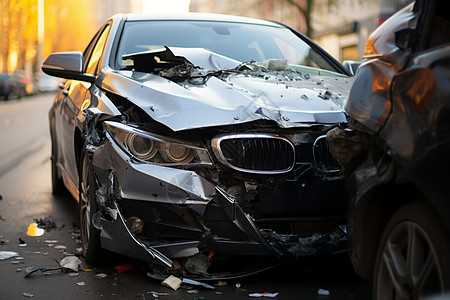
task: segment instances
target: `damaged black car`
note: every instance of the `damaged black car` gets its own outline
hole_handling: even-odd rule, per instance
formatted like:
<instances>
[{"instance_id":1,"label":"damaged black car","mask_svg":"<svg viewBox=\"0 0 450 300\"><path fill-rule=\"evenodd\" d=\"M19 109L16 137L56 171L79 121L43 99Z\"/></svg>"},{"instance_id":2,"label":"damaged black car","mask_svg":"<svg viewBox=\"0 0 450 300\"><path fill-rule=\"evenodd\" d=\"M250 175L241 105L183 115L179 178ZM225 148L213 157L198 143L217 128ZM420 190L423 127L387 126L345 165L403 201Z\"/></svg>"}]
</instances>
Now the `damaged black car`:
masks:
<instances>
[{"instance_id":1,"label":"damaged black car","mask_svg":"<svg viewBox=\"0 0 450 300\"><path fill-rule=\"evenodd\" d=\"M103 25L84 52L55 53L48 57L42 68L46 74L67 79L64 87L57 95L49 114L52 148L52 181L54 194L67 190L79 201L83 256L91 263L96 262L104 249L137 258L167 269L174 268L174 260L184 273L211 276L214 264L229 257L297 257L305 255L338 253L346 250L345 219L348 198L339 166L329 152L325 133L341 122L346 122L343 106L353 80L346 69L313 42L298 32L281 24L249 18L206 14L152 17L131 14L114 16Z\"/></svg>"},{"instance_id":2,"label":"damaged black car","mask_svg":"<svg viewBox=\"0 0 450 300\"><path fill-rule=\"evenodd\" d=\"M350 174L349 191L350 196L348 224L351 258L356 271L361 276L374 283L374 299L424 299L447 292L442 299L447 299L450 291L450 203L449 199L450 139L450 2L442 0L417 0L399 12L377 29L370 37L366 45L364 59L356 74L356 78L346 105L350 128L342 126L328 132L328 141L332 152L342 165L344 173Z\"/></svg>"}]
</instances>

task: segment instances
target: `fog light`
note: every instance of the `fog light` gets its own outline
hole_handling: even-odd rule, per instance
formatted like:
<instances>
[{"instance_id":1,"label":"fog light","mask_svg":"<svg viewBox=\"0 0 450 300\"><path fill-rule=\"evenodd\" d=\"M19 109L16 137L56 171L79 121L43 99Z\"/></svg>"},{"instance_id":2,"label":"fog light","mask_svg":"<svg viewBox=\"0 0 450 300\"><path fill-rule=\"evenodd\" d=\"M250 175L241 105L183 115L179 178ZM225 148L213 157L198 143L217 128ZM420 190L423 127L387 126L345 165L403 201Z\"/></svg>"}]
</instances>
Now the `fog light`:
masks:
<instances>
[{"instance_id":1,"label":"fog light","mask_svg":"<svg viewBox=\"0 0 450 300\"><path fill-rule=\"evenodd\" d=\"M144 222L139 218L134 216L127 219L126 224L129 229L133 234L137 234L141 233L144 227Z\"/></svg>"}]
</instances>

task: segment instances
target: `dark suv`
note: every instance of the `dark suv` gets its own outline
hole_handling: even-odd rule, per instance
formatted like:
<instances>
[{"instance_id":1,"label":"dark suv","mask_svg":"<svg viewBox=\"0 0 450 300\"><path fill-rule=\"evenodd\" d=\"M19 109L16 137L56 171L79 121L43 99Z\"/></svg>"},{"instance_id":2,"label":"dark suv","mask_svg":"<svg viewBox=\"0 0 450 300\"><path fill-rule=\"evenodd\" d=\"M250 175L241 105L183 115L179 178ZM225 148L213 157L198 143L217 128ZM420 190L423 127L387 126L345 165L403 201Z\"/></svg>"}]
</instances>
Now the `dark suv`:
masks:
<instances>
[{"instance_id":1,"label":"dark suv","mask_svg":"<svg viewBox=\"0 0 450 300\"><path fill-rule=\"evenodd\" d=\"M349 204L348 226L351 245L351 257L356 271L365 278L374 282L374 299L418 299L446 291L450 289L450 130L450 16L449 1L437 0L424 1L418 0L399 12L377 29L370 37L366 45L363 62L358 70L346 107L349 118L350 128L339 127L329 132L327 138L333 154L350 176L349 189L352 198Z\"/></svg>"}]
</instances>

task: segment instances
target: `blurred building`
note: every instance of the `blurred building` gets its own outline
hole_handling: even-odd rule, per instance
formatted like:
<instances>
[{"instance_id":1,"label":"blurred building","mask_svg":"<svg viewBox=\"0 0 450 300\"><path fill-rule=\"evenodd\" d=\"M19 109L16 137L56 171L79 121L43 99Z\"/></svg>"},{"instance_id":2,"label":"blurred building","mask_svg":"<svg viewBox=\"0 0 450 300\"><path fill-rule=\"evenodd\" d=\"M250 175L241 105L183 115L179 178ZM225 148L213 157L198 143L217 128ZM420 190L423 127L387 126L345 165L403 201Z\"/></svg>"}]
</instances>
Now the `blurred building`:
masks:
<instances>
[{"instance_id":1,"label":"blurred building","mask_svg":"<svg viewBox=\"0 0 450 300\"><path fill-rule=\"evenodd\" d=\"M411 0L315 0L312 16L312 21L313 31L312 38L324 48L332 55L340 61L349 60L360 60L363 54L365 43L372 32L389 17L413 1Z\"/></svg>"}]
</instances>

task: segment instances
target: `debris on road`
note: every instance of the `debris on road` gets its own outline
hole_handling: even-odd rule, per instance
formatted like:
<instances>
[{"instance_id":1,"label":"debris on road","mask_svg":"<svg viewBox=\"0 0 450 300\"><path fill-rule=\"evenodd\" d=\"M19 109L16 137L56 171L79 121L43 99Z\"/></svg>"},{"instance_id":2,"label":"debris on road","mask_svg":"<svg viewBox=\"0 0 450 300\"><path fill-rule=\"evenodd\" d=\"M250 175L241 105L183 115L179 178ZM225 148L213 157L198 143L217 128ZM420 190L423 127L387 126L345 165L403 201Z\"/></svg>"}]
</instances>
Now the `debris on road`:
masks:
<instances>
[{"instance_id":1,"label":"debris on road","mask_svg":"<svg viewBox=\"0 0 450 300\"><path fill-rule=\"evenodd\" d=\"M182 282L182 280L172 275L171 275L165 279L161 284L164 286L171 288L174 290L176 290L181 286Z\"/></svg>"},{"instance_id":2,"label":"debris on road","mask_svg":"<svg viewBox=\"0 0 450 300\"><path fill-rule=\"evenodd\" d=\"M76 284L79 286L85 286L86 285L85 282L77 282Z\"/></svg>"},{"instance_id":3,"label":"debris on road","mask_svg":"<svg viewBox=\"0 0 450 300\"><path fill-rule=\"evenodd\" d=\"M323 289L319 288L317 292L318 294L318 295L322 296L326 296L330 295L330 291L328 290Z\"/></svg>"},{"instance_id":4,"label":"debris on road","mask_svg":"<svg viewBox=\"0 0 450 300\"><path fill-rule=\"evenodd\" d=\"M0 260L4 260L14 257L19 256L19 254L15 252L11 251L0 251Z\"/></svg>"},{"instance_id":5,"label":"debris on road","mask_svg":"<svg viewBox=\"0 0 450 300\"><path fill-rule=\"evenodd\" d=\"M49 244L57 244L58 242L58 240L45 240L44 243Z\"/></svg>"},{"instance_id":6,"label":"debris on road","mask_svg":"<svg viewBox=\"0 0 450 300\"><path fill-rule=\"evenodd\" d=\"M51 217L47 217L45 218L34 218L34 220L38 225L39 227L48 231L52 230L53 229L61 230L65 225L58 226L56 222Z\"/></svg>"},{"instance_id":7,"label":"debris on road","mask_svg":"<svg viewBox=\"0 0 450 300\"><path fill-rule=\"evenodd\" d=\"M73 272L68 274L70 278L71 277L74 277L79 275L79 273L78 272L74 273Z\"/></svg>"},{"instance_id":8,"label":"debris on road","mask_svg":"<svg viewBox=\"0 0 450 300\"><path fill-rule=\"evenodd\" d=\"M40 228L39 228L37 223L32 223L28 226L27 233L25 233L29 236L38 237L43 235L45 231L44 229Z\"/></svg>"},{"instance_id":9,"label":"debris on road","mask_svg":"<svg viewBox=\"0 0 450 300\"><path fill-rule=\"evenodd\" d=\"M130 270L134 268L135 266L132 264L124 264L122 265L114 266L115 271L118 273L122 273Z\"/></svg>"},{"instance_id":10,"label":"debris on road","mask_svg":"<svg viewBox=\"0 0 450 300\"><path fill-rule=\"evenodd\" d=\"M193 290L187 290L187 293L192 294L198 294L199 292L199 290L195 289L191 289Z\"/></svg>"},{"instance_id":11,"label":"debris on road","mask_svg":"<svg viewBox=\"0 0 450 300\"><path fill-rule=\"evenodd\" d=\"M170 293L166 293L162 292L150 291L152 292L148 292L152 294L154 298L158 298L160 296L170 296Z\"/></svg>"},{"instance_id":12,"label":"debris on road","mask_svg":"<svg viewBox=\"0 0 450 300\"><path fill-rule=\"evenodd\" d=\"M94 276L98 278L104 278L108 276L104 273L99 273Z\"/></svg>"},{"instance_id":13,"label":"debris on road","mask_svg":"<svg viewBox=\"0 0 450 300\"><path fill-rule=\"evenodd\" d=\"M60 264L62 268L69 269L75 272L76 272L79 270L79 266L81 263L80 259L78 257L74 256L66 256L65 258L61 260Z\"/></svg>"},{"instance_id":14,"label":"debris on road","mask_svg":"<svg viewBox=\"0 0 450 300\"><path fill-rule=\"evenodd\" d=\"M205 283L201 282L186 278L183 278L181 282L186 284L200 286L204 287L208 289L215 289L215 287Z\"/></svg>"},{"instance_id":15,"label":"debris on road","mask_svg":"<svg viewBox=\"0 0 450 300\"><path fill-rule=\"evenodd\" d=\"M214 286L219 287L228 285L228 282L227 281L223 281L219 280L215 285L214 283Z\"/></svg>"},{"instance_id":16,"label":"debris on road","mask_svg":"<svg viewBox=\"0 0 450 300\"><path fill-rule=\"evenodd\" d=\"M22 295L25 297L29 298L34 297L34 295L29 293L23 293Z\"/></svg>"},{"instance_id":17,"label":"debris on road","mask_svg":"<svg viewBox=\"0 0 450 300\"><path fill-rule=\"evenodd\" d=\"M27 267L24 272L25 276L23 277L28 277L32 274L38 271L42 272L47 275L46 273L49 271L61 270L59 271L64 272L77 272L80 264L81 264L81 262L77 257L73 256L67 256L59 262L54 258L53 259L58 265L58 267L48 268L35 268L34 266L30 267Z\"/></svg>"},{"instance_id":18,"label":"debris on road","mask_svg":"<svg viewBox=\"0 0 450 300\"><path fill-rule=\"evenodd\" d=\"M258 298L263 297L274 298L278 297L279 293L273 293L263 292L261 293L255 293L249 294L249 297L253 297Z\"/></svg>"}]
</instances>

